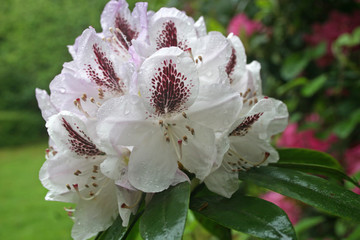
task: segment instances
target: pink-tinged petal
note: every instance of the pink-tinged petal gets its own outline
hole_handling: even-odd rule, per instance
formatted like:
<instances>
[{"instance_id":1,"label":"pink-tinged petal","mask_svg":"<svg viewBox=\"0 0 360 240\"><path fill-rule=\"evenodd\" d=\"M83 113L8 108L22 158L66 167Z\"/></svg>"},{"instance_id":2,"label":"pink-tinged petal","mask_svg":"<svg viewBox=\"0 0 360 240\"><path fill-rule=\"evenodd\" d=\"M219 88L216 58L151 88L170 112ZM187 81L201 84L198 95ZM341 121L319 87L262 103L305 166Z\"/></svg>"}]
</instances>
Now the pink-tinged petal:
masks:
<instances>
[{"instance_id":1,"label":"pink-tinged petal","mask_svg":"<svg viewBox=\"0 0 360 240\"><path fill-rule=\"evenodd\" d=\"M234 192L238 190L240 183L237 172L230 172L226 170L225 169L225 168L221 166L221 167L216 170L209 175L209 176L205 178L204 182L209 190L218 194L225 197L230 198Z\"/></svg>"},{"instance_id":2,"label":"pink-tinged petal","mask_svg":"<svg viewBox=\"0 0 360 240\"><path fill-rule=\"evenodd\" d=\"M151 112L156 115L166 115L181 112L188 108L196 99L198 92L198 78L194 63L192 59L187 53L182 51L179 48L173 47L171 48L165 48L160 50L145 60L140 69L138 77L138 82L141 95L146 101L148 107Z\"/></svg>"},{"instance_id":3,"label":"pink-tinged petal","mask_svg":"<svg viewBox=\"0 0 360 240\"><path fill-rule=\"evenodd\" d=\"M54 80L50 83L50 87L51 93L50 100L60 111L64 111L64 110L88 117L94 117L98 108L97 102L101 101L98 96L99 92L95 85L92 83L88 82L83 79L77 78L72 75L68 73L61 73L53 79ZM90 100L93 98L95 100Z\"/></svg>"},{"instance_id":4,"label":"pink-tinged petal","mask_svg":"<svg viewBox=\"0 0 360 240\"><path fill-rule=\"evenodd\" d=\"M176 121L176 125L172 126L169 132L169 136L172 144L177 146L173 148L178 149L178 156L179 160L185 168L192 173L194 173L198 179L203 180L210 172L215 161L217 157L217 151L215 143L215 135L213 130L207 127L201 125L193 121L187 120L182 121Z\"/></svg>"},{"instance_id":5,"label":"pink-tinged petal","mask_svg":"<svg viewBox=\"0 0 360 240\"><path fill-rule=\"evenodd\" d=\"M124 55L114 50L110 44L97 35L94 29L86 29L81 36L81 41L79 44L78 56L75 61L78 69L79 69L76 76L83 79L87 79L88 81L93 83L106 94L119 95L126 94L129 83L127 82L130 80L123 76L124 75L122 67L129 59L130 55Z\"/></svg>"},{"instance_id":6,"label":"pink-tinged petal","mask_svg":"<svg viewBox=\"0 0 360 240\"><path fill-rule=\"evenodd\" d=\"M130 157L128 172L130 183L136 188L144 192L159 192L168 188L172 183L175 176L178 165L177 162L178 158L171 143L166 141L161 131L160 130L153 134L151 139L138 147L134 147Z\"/></svg>"},{"instance_id":7,"label":"pink-tinged petal","mask_svg":"<svg viewBox=\"0 0 360 240\"><path fill-rule=\"evenodd\" d=\"M99 195L95 198L89 201L85 200L80 200L77 205L76 210L74 214L75 221L72 229L71 236L76 240L83 240L88 239L96 235L98 232L106 230L114 221L118 215L118 203L116 193L116 187L113 183L109 183L108 185L104 187Z\"/></svg>"},{"instance_id":8,"label":"pink-tinged petal","mask_svg":"<svg viewBox=\"0 0 360 240\"><path fill-rule=\"evenodd\" d=\"M36 97L38 104L39 107L41 111L43 119L46 121L52 116L58 113L59 111L52 103L49 96L45 90L43 90L36 88L35 93L36 91Z\"/></svg>"},{"instance_id":9,"label":"pink-tinged petal","mask_svg":"<svg viewBox=\"0 0 360 240\"><path fill-rule=\"evenodd\" d=\"M119 156L115 155L113 156L108 156L100 165L101 172L106 176L114 180L118 180L122 179L125 174L125 173L127 166L122 156Z\"/></svg>"},{"instance_id":10,"label":"pink-tinged petal","mask_svg":"<svg viewBox=\"0 0 360 240\"><path fill-rule=\"evenodd\" d=\"M235 122L239 115L242 107L242 100L237 92L236 92L229 87L225 85L221 84L212 84L210 85L205 85L200 88L198 96L194 104L190 106L187 112L190 120L195 121L215 130L216 132L220 131L221 132L227 130Z\"/></svg>"},{"instance_id":11,"label":"pink-tinged petal","mask_svg":"<svg viewBox=\"0 0 360 240\"><path fill-rule=\"evenodd\" d=\"M107 101L102 105L98 112L98 117L99 123L97 127L97 133L102 140L110 139L113 145L131 146L138 145L145 141L151 141L153 132L158 129L159 124L147 119L148 117L147 111L141 98L134 95L126 95L119 98L114 98Z\"/></svg>"},{"instance_id":12,"label":"pink-tinged petal","mask_svg":"<svg viewBox=\"0 0 360 240\"><path fill-rule=\"evenodd\" d=\"M105 7L103 12L101 16L101 23L105 37L110 37L108 38L116 37L115 43L121 48L119 49L128 50L131 45L131 41L137 38L139 34L140 23L139 19L134 19L129 10L127 2L123 0L117 1L110 1ZM139 13L139 10L145 10L141 15L146 15L146 7L145 5L145 9L142 8L137 10L137 12L135 15ZM144 20L141 22L144 23Z\"/></svg>"},{"instance_id":13,"label":"pink-tinged petal","mask_svg":"<svg viewBox=\"0 0 360 240\"><path fill-rule=\"evenodd\" d=\"M227 64L226 69L226 73L229 78L230 82L230 84L236 85L237 83L236 82L241 80L242 78L246 73L246 56L244 47L240 39L232 34L231 34L226 38L230 41L232 48L232 52Z\"/></svg>"},{"instance_id":14,"label":"pink-tinged petal","mask_svg":"<svg viewBox=\"0 0 360 240\"><path fill-rule=\"evenodd\" d=\"M139 191L134 191L120 187L117 187L117 191L116 191L118 202L119 213L122 220L122 226L127 227L128 225L131 214L136 214L141 197L142 193Z\"/></svg>"},{"instance_id":15,"label":"pink-tinged petal","mask_svg":"<svg viewBox=\"0 0 360 240\"><path fill-rule=\"evenodd\" d=\"M87 127L83 121L78 117L72 113L63 111L58 114L51 117L46 124L48 131L49 135L54 142L55 146L57 146L60 152L68 152L74 156L75 156L87 159L102 159L105 153L99 149L96 142L96 138L89 136L88 133Z\"/></svg>"},{"instance_id":16,"label":"pink-tinged petal","mask_svg":"<svg viewBox=\"0 0 360 240\"><path fill-rule=\"evenodd\" d=\"M150 44L157 50L168 47L178 47L185 51L188 47L190 42L198 37L194 26L194 22L192 18L188 17L185 13L178 10L174 8L162 8L154 14L149 21L149 34Z\"/></svg>"},{"instance_id":17,"label":"pink-tinged petal","mask_svg":"<svg viewBox=\"0 0 360 240\"><path fill-rule=\"evenodd\" d=\"M194 26L197 34L197 37L202 37L206 35L207 35L207 31L205 21L203 17L202 16L195 22Z\"/></svg>"},{"instance_id":18,"label":"pink-tinged petal","mask_svg":"<svg viewBox=\"0 0 360 240\"><path fill-rule=\"evenodd\" d=\"M231 55L232 48L229 42L221 33L217 32L210 32L209 34L198 39L190 44L191 50L197 69L199 73L199 77L201 84L225 83L221 75L224 71L228 63L229 59ZM227 81L227 76L225 76L225 77Z\"/></svg>"},{"instance_id":19,"label":"pink-tinged petal","mask_svg":"<svg viewBox=\"0 0 360 240\"><path fill-rule=\"evenodd\" d=\"M178 169L177 170L175 176L171 185L172 186L174 186L178 184L186 181L190 183L190 179L189 178L185 173Z\"/></svg>"},{"instance_id":20,"label":"pink-tinged petal","mask_svg":"<svg viewBox=\"0 0 360 240\"><path fill-rule=\"evenodd\" d=\"M148 20L147 11L148 3L146 2L137 2L133 10L132 15L133 20L135 23L139 32L139 34L136 38L142 41L148 41Z\"/></svg>"}]
</instances>

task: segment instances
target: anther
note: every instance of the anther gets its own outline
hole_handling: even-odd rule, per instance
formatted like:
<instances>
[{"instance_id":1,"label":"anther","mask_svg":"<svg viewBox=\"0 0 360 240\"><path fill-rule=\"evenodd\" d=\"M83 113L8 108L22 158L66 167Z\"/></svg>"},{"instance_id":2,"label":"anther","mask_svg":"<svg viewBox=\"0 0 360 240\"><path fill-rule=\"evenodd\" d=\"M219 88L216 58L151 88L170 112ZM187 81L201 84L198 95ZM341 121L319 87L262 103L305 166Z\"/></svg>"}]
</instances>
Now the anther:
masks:
<instances>
[{"instance_id":1,"label":"anther","mask_svg":"<svg viewBox=\"0 0 360 240\"><path fill-rule=\"evenodd\" d=\"M184 112L182 112L182 116L185 118L187 118L187 114Z\"/></svg>"},{"instance_id":2,"label":"anther","mask_svg":"<svg viewBox=\"0 0 360 240\"><path fill-rule=\"evenodd\" d=\"M198 59L202 62L203 61L202 56L198 56Z\"/></svg>"},{"instance_id":3,"label":"anther","mask_svg":"<svg viewBox=\"0 0 360 240\"><path fill-rule=\"evenodd\" d=\"M159 120L159 125L163 126L163 120Z\"/></svg>"},{"instance_id":4,"label":"anther","mask_svg":"<svg viewBox=\"0 0 360 240\"><path fill-rule=\"evenodd\" d=\"M53 156L54 156L59 152L56 151L52 151Z\"/></svg>"},{"instance_id":5,"label":"anther","mask_svg":"<svg viewBox=\"0 0 360 240\"><path fill-rule=\"evenodd\" d=\"M89 188L89 185L87 184L84 185L86 186L84 187Z\"/></svg>"},{"instance_id":6,"label":"anther","mask_svg":"<svg viewBox=\"0 0 360 240\"><path fill-rule=\"evenodd\" d=\"M199 61L199 60L197 58L195 61L197 65Z\"/></svg>"},{"instance_id":7,"label":"anther","mask_svg":"<svg viewBox=\"0 0 360 240\"><path fill-rule=\"evenodd\" d=\"M186 135L184 135L182 139L186 142L187 142L187 138L188 139Z\"/></svg>"},{"instance_id":8,"label":"anther","mask_svg":"<svg viewBox=\"0 0 360 240\"><path fill-rule=\"evenodd\" d=\"M96 177L94 176L90 177L94 180L96 180Z\"/></svg>"},{"instance_id":9,"label":"anther","mask_svg":"<svg viewBox=\"0 0 360 240\"><path fill-rule=\"evenodd\" d=\"M95 195L94 192L90 191L89 194L91 197Z\"/></svg>"},{"instance_id":10,"label":"anther","mask_svg":"<svg viewBox=\"0 0 360 240\"><path fill-rule=\"evenodd\" d=\"M190 131L191 131L191 130L190 126L186 125L185 127Z\"/></svg>"},{"instance_id":11,"label":"anther","mask_svg":"<svg viewBox=\"0 0 360 240\"><path fill-rule=\"evenodd\" d=\"M94 183L91 184L95 187L98 187L98 184Z\"/></svg>"},{"instance_id":12,"label":"anther","mask_svg":"<svg viewBox=\"0 0 360 240\"><path fill-rule=\"evenodd\" d=\"M258 103L258 100L255 96L254 101L255 104Z\"/></svg>"},{"instance_id":13,"label":"anther","mask_svg":"<svg viewBox=\"0 0 360 240\"><path fill-rule=\"evenodd\" d=\"M93 103L95 103L95 99L92 97L91 96L90 101Z\"/></svg>"},{"instance_id":14,"label":"anther","mask_svg":"<svg viewBox=\"0 0 360 240\"><path fill-rule=\"evenodd\" d=\"M191 127L190 131L193 136L195 134L195 130L192 128Z\"/></svg>"},{"instance_id":15,"label":"anther","mask_svg":"<svg viewBox=\"0 0 360 240\"><path fill-rule=\"evenodd\" d=\"M170 142L170 138L167 136L165 137L166 141L166 142Z\"/></svg>"},{"instance_id":16,"label":"anther","mask_svg":"<svg viewBox=\"0 0 360 240\"><path fill-rule=\"evenodd\" d=\"M198 210L199 211L201 211L208 207L209 203L208 205L208 202L204 202L200 207Z\"/></svg>"},{"instance_id":17,"label":"anther","mask_svg":"<svg viewBox=\"0 0 360 240\"><path fill-rule=\"evenodd\" d=\"M87 95L84 93L81 98L84 102L87 100Z\"/></svg>"},{"instance_id":18,"label":"anther","mask_svg":"<svg viewBox=\"0 0 360 240\"><path fill-rule=\"evenodd\" d=\"M76 170L76 172L74 172L74 175L79 176L82 172L80 170Z\"/></svg>"},{"instance_id":19,"label":"anther","mask_svg":"<svg viewBox=\"0 0 360 240\"><path fill-rule=\"evenodd\" d=\"M254 103L253 102L251 99L249 102L249 106L250 106Z\"/></svg>"},{"instance_id":20,"label":"anther","mask_svg":"<svg viewBox=\"0 0 360 240\"><path fill-rule=\"evenodd\" d=\"M104 97L104 92L100 87L98 90L98 95L100 99L103 99Z\"/></svg>"},{"instance_id":21,"label":"anther","mask_svg":"<svg viewBox=\"0 0 360 240\"><path fill-rule=\"evenodd\" d=\"M71 190L71 188L69 184L66 184L67 189L70 190Z\"/></svg>"}]
</instances>

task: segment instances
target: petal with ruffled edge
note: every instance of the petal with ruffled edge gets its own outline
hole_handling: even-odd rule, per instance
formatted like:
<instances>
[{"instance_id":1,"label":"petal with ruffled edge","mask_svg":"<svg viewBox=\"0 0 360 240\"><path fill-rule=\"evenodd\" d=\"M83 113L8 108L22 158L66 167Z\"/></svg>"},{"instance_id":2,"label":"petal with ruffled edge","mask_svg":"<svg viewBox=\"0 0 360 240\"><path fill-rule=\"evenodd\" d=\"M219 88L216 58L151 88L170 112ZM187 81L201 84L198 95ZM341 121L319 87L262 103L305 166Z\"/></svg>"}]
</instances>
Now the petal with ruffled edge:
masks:
<instances>
[{"instance_id":1,"label":"petal with ruffled edge","mask_svg":"<svg viewBox=\"0 0 360 240\"><path fill-rule=\"evenodd\" d=\"M52 116L58 113L59 111L55 106L50 100L50 97L46 91L36 88L35 93L36 91L36 97L38 104L39 107L41 111L43 119L46 121Z\"/></svg>"},{"instance_id":2,"label":"petal with ruffled edge","mask_svg":"<svg viewBox=\"0 0 360 240\"><path fill-rule=\"evenodd\" d=\"M150 112L157 116L166 115L181 112L189 107L195 100L198 94L198 78L194 63L189 54L176 47L175 47L161 49L145 60L140 69L138 77L138 82L141 95L146 102L146 104Z\"/></svg>"},{"instance_id":3,"label":"petal with ruffled edge","mask_svg":"<svg viewBox=\"0 0 360 240\"><path fill-rule=\"evenodd\" d=\"M226 83L227 79L227 76L225 76L225 80L221 75L225 68L228 63L231 53L232 48L230 44L226 38L222 34L218 32L210 32L209 34L198 39L190 44L191 51L199 74L200 84Z\"/></svg>"},{"instance_id":4,"label":"petal with ruffled edge","mask_svg":"<svg viewBox=\"0 0 360 240\"><path fill-rule=\"evenodd\" d=\"M190 42L197 38L197 34L194 25L194 20L186 15L185 13L178 10L174 8L162 8L154 14L149 21L149 34L150 44L153 49L153 51L168 47L178 47L185 51L188 47Z\"/></svg>"},{"instance_id":5,"label":"petal with ruffled edge","mask_svg":"<svg viewBox=\"0 0 360 240\"><path fill-rule=\"evenodd\" d=\"M210 128L217 132L222 132L230 128L237 119L240 113L242 106L242 100L237 92L228 86L221 84L212 84L200 87L198 96L194 104L189 107L187 113L190 119Z\"/></svg>"},{"instance_id":6,"label":"petal with ruffled edge","mask_svg":"<svg viewBox=\"0 0 360 240\"><path fill-rule=\"evenodd\" d=\"M228 76L231 84L235 85L244 83L238 83L246 73L246 56L244 47L241 41L238 36L236 36L231 33L227 38L228 40L231 44L232 51L226 67L226 73Z\"/></svg>"},{"instance_id":7,"label":"petal with ruffled edge","mask_svg":"<svg viewBox=\"0 0 360 240\"><path fill-rule=\"evenodd\" d=\"M240 183L237 172L230 172L228 171L223 167L222 166L213 172L207 177L205 178L204 182L209 190L218 194L225 197L230 198L234 192L238 190Z\"/></svg>"},{"instance_id":8,"label":"petal with ruffled edge","mask_svg":"<svg viewBox=\"0 0 360 240\"><path fill-rule=\"evenodd\" d=\"M159 192L168 188L172 183L178 166L177 161L178 158L171 143L166 141L160 129L156 132L145 142L144 142L139 146L134 148L131 154L129 163L128 174L130 183L136 188L144 192Z\"/></svg>"}]
</instances>

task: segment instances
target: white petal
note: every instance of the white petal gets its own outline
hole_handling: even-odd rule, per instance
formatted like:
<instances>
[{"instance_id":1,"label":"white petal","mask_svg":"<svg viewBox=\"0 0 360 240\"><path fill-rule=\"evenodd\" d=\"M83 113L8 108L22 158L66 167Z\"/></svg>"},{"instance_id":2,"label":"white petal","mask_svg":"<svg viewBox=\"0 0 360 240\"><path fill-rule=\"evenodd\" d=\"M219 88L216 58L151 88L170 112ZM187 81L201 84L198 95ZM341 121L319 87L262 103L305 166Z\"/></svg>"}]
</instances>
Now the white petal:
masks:
<instances>
[{"instance_id":1,"label":"white petal","mask_svg":"<svg viewBox=\"0 0 360 240\"><path fill-rule=\"evenodd\" d=\"M149 21L149 32L150 44L157 50L164 47L178 47L184 50L187 49L190 42L197 38L197 34L195 30L194 23L193 19L189 17L184 13L174 8L162 8L154 14Z\"/></svg>"},{"instance_id":2,"label":"white petal","mask_svg":"<svg viewBox=\"0 0 360 240\"><path fill-rule=\"evenodd\" d=\"M225 197L230 198L234 192L238 190L240 182L238 178L238 173L230 172L226 171L224 167L221 166L220 168L210 174L204 181L204 182L209 190L218 194Z\"/></svg>"},{"instance_id":3,"label":"white petal","mask_svg":"<svg viewBox=\"0 0 360 240\"><path fill-rule=\"evenodd\" d=\"M175 135L181 142L181 147L182 157L180 161L184 166L187 170L195 174L198 179L203 180L210 172L215 161L217 157L217 151L215 143L215 135L212 129L208 128L189 120L176 122L176 126L170 128L174 129ZM189 128L194 130L189 132ZM186 136L187 140L184 140L184 136Z\"/></svg>"},{"instance_id":4,"label":"white petal","mask_svg":"<svg viewBox=\"0 0 360 240\"><path fill-rule=\"evenodd\" d=\"M228 129L235 122L238 117L242 107L242 101L238 93L234 91L229 87L221 84L214 84L210 85L206 85L201 87L197 98L194 104L188 109L187 113L189 117L192 121L195 121L215 130L216 131L224 131Z\"/></svg>"},{"instance_id":5,"label":"white petal","mask_svg":"<svg viewBox=\"0 0 360 240\"><path fill-rule=\"evenodd\" d=\"M151 140L148 141L139 146L134 148L130 156L129 166L128 171L130 183L136 188L144 192L159 192L168 188L173 182L178 164L177 163L177 156L171 143L165 141L162 133L159 127L159 131L154 133Z\"/></svg>"},{"instance_id":6,"label":"white petal","mask_svg":"<svg viewBox=\"0 0 360 240\"><path fill-rule=\"evenodd\" d=\"M187 181L190 183L190 179L189 178L185 173L178 169L177 170L175 176L171 185L174 186L180 183Z\"/></svg>"},{"instance_id":7,"label":"white petal","mask_svg":"<svg viewBox=\"0 0 360 240\"><path fill-rule=\"evenodd\" d=\"M246 65L246 72L239 81L235 81L232 83L232 87L243 95L250 89L250 94L249 92L248 97L252 97L254 92L258 96L262 95L261 78L260 74L261 66L257 61L254 61L249 64Z\"/></svg>"},{"instance_id":8,"label":"white petal","mask_svg":"<svg viewBox=\"0 0 360 240\"><path fill-rule=\"evenodd\" d=\"M131 214L135 214L138 208L138 203L140 203L141 193L140 191L132 191L121 187L117 187L117 190L116 190L118 202L119 213L122 220L122 226L127 227L128 225ZM126 208L122 207L124 203L126 206L130 206L132 208Z\"/></svg>"},{"instance_id":9,"label":"white petal","mask_svg":"<svg viewBox=\"0 0 360 240\"><path fill-rule=\"evenodd\" d=\"M137 96L126 95L121 97L108 100L102 105L98 112L98 118L99 122L97 129L98 134L103 141L111 140L112 144L116 145L131 146L138 145L145 141L149 141L154 130L160 126L152 121L146 119L150 116L146 114L146 109L141 98Z\"/></svg>"},{"instance_id":10,"label":"white petal","mask_svg":"<svg viewBox=\"0 0 360 240\"><path fill-rule=\"evenodd\" d=\"M246 56L244 47L241 41L238 36L236 36L231 33L227 38L230 42L232 46L232 53L226 70L232 84L236 85L238 81L240 81L246 72Z\"/></svg>"},{"instance_id":11,"label":"white petal","mask_svg":"<svg viewBox=\"0 0 360 240\"><path fill-rule=\"evenodd\" d=\"M116 187L114 184L110 184L102 190L101 194L92 200L88 201L82 199L77 205L75 213L75 222L72 231L71 236L76 240L83 240L88 239L97 234L98 232L106 230L113 223L116 218L118 214L118 209L116 191Z\"/></svg>"},{"instance_id":12,"label":"white petal","mask_svg":"<svg viewBox=\"0 0 360 240\"><path fill-rule=\"evenodd\" d=\"M206 35L207 33L206 25L203 17L202 16L195 22L194 26L198 37L201 37Z\"/></svg>"},{"instance_id":13,"label":"white petal","mask_svg":"<svg viewBox=\"0 0 360 240\"><path fill-rule=\"evenodd\" d=\"M45 121L47 121L49 117L58 113L59 111L52 103L49 96L45 90L43 90L36 88L36 97L38 104L38 105L41 110L42 116Z\"/></svg>"},{"instance_id":14,"label":"white petal","mask_svg":"<svg viewBox=\"0 0 360 240\"><path fill-rule=\"evenodd\" d=\"M157 115L162 115L168 113L180 112L184 109L188 108L196 99L198 92L198 78L196 69L193 61L189 54L175 47L163 48L145 60L140 69L138 80L141 96L145 99L148 107L151 112Z\"/></svg>"},{"instance_id":15,"label":"white petal","mask_svg":"<svg viewBox=\"0 0 360 240\"><path fill-rule=\"evenodd\" d=\"M197 68L199 72L199 77L201 84L222 83L221 72L224 71L231 55L232 48L230 44L226 38L222 34L218 32L210 32L209 34L200 38L196 41L191 44L191 50L196 63Z\"/></svg>"}]
</instances>

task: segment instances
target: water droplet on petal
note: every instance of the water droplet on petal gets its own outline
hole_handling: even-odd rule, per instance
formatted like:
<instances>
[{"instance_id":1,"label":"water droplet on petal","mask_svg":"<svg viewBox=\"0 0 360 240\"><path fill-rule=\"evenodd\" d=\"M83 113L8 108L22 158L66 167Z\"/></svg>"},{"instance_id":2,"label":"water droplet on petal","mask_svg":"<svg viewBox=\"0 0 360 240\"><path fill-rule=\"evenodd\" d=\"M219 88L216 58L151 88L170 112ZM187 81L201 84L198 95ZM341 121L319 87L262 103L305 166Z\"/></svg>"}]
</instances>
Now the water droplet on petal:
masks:
<instances>
[{"instance_id":1,"label":"water droplet on petal","mask_svg":"<svg viewBox=\"0 0 360 240\"><path fill-rule=\"evenodd\" d=\"M59 89L60 93L64 94L66 91L66 89L65 88L61 88Z\"/></svg>"}]
</instances>

